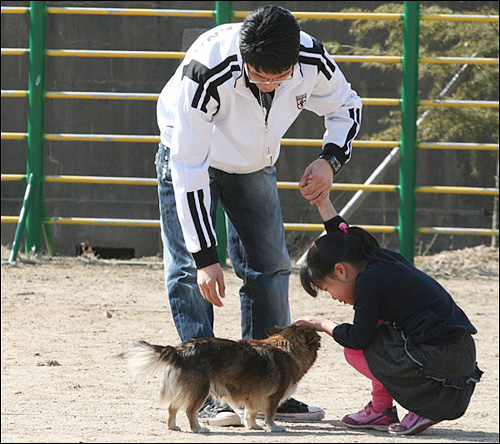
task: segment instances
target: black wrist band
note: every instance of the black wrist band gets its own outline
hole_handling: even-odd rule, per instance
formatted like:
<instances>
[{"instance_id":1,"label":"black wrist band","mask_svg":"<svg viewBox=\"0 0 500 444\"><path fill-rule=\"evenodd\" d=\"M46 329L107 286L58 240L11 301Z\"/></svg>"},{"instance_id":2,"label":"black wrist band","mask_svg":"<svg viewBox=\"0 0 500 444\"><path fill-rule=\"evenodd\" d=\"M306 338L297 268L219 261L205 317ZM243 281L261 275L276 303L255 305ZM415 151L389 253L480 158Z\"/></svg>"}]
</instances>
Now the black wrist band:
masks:
<instances>
[{"instance_id":1,"label":"black wrist band","mask_svg":"<svg viewBox=\"0 0 500 444\"><path fill-rule=\"evenodd\" d=\"M327 161L331 167L335 175L336 174L337 174L340 169L341 169L342 165L340 162L334 155L324 153L319 155L319 158L323 159Z\"/></svg>"}]
</instances>

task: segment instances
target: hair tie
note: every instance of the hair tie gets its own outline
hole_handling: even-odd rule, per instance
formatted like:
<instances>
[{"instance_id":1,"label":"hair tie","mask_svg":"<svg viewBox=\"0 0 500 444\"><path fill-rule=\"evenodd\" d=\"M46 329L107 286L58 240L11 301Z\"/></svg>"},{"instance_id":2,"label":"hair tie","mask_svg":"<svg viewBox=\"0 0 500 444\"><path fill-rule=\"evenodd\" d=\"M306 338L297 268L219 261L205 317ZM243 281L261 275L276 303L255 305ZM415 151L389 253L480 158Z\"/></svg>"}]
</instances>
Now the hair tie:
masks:
<instances>
[{"instance_id":1,"label":"hair tie","mask_svg":"<svg viewBox=\"0 0 500 444\"><path fill-rule=\"evenodd\" d=\"M345 222L341 222L338 227L339 229L339 230L343 231L347 236L348 232L348 226Z\"/></svg>"}]
</instances>

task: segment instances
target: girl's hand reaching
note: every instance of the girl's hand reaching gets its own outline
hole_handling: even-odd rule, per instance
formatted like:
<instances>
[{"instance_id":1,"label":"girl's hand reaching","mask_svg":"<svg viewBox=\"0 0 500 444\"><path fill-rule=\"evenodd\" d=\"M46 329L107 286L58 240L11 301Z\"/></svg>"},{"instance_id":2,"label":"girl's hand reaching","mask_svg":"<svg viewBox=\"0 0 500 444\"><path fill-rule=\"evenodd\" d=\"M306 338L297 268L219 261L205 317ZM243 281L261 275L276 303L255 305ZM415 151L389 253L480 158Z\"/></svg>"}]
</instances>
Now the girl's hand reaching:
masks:
<instances>
[{"instance_id":1,"label":"girl's hand reaching","mask_svg":"<svg viewBox=\"0 0 500 444\"><path fill-rule=\"evenodd\" d=\"M334 321L328 319L315 316L301 316L295 320L293 324L301 326L307 326L315 328L319 332L324 332L331 336L333 335L333 329L339 324Z\"/></svg>"},{"instance_id":2,"label":"girl's hand reaching","mask_svg":"<svg viewBox=\"0 0 500 444\"><path fill-rule=\"evenodd\" d=\"M321 216L323 221L327 221L336 216L337 216L337 212L334 207L330 200L329 196L329 192L321 194L321 196L310 202L315 204ZM312 173L308 175L303 177L300 183L300 187L301 191L313 183L313 178Z\"/></svg>"}]
</instances>

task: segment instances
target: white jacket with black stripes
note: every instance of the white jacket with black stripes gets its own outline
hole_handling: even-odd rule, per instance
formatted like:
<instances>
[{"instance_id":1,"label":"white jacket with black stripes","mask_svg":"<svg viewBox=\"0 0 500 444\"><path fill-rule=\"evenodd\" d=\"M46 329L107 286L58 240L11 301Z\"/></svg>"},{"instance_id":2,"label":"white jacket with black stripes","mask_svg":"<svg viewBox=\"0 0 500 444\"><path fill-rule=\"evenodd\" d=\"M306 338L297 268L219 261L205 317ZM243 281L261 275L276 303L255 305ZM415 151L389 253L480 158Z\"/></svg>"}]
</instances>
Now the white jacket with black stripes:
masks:
<instances>
[{"instance_id":1,"label":"white jacket with black stripes","mask_svg":"<svg viewBox=\"0 0 500 444\"><path fill-rule=\"evenodd\" d=\"M353 90L332 58L319 42L305 32L301 32L301 48L298 63L294 66L292 79L281 84L276 90L267 120L259 102L248 87L243 70L243 63L239 49L239 31L242 24L224 24L201 35L187 52L180 66L161 92L157 106L157 117L162 144L170 148L172 177L178 213L188 250L193 254L199 268L204 265L204 250L214 250L216 243L216 233L210 219L210 197L208 168L213 167L229 173L243 174L257 171L275 163L279 156L281 139L304 108L324 117L326 130L323 136L323 152L334 155L342 166L351 156L351 143L358 132L361 118L361 100Z\"/></svg>"}]
</instances>

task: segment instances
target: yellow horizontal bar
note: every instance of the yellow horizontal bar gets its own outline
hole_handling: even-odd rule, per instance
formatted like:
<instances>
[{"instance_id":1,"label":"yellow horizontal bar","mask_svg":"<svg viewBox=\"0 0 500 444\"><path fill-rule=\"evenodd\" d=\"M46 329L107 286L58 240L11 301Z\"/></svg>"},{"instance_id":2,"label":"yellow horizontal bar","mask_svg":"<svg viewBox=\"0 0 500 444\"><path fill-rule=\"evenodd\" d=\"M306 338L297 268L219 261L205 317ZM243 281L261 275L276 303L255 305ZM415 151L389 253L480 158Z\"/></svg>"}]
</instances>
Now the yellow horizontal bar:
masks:
<instances>
[{"instance_id":1,"label":"yellow horizontal bar","mask_svg":"<svg viewBox=\"0 0 500 444\"><path fill-rule=\"evenodd\" d=\"M54 91L45 93L46 98L56 99L60 98L67 99L100 99L123 100L149 100L154 101L158 99L159 94L155 93L133 93L103 92ZM459 107L494 108L499 108L499 101L472 101L450 100L419 100L419 106L431 106L436 107L440 106ZM399 106L402 99L388 98L362 98L363 105L394 106ZM2 97L28 97L28 91L26 90L2 90Z\"/></svg>"},{"instance_id":2,"label":"yellow horizontal bar","mask_svg":"<svg viewBox=\"0 0 500 444\"><path fill-rule=\"evenodd\" d=\"M81 57L99 57L122 58L138 58L161 59L181 59L185 56L185 52L175 51L131 51L109 50L85 50L67 49L55 50L53 49L45 51L47 56L58 56Z\"/></svg>"},{"instance_id":3,"label":"yellow horizontal bar","mask_svg":"<svg viewBox=\"0 0 500 444\"><path fill-rule=\"evenodd\" d=\"M377 184L369 185L359 184L337 183L333 183L331 190L337 190L356 191L360 190L376 192L394 192L399 190L399 185L385 184Z\"/></svg>"},{"instance_id":4,"label":"yellow horizontal bar","mask_svg":"<svg viewBox=\"0 0 500 444\"><path fill-rule=\"evenodd\" d=\"M153 178L142 178L120 177L91 176L82 176L60 175L48 175L44 177L45 182L66 183L83 183L106 184L116 184L139 185L157 185L157 179Z\"/></svg>"},{"instance_id":5,"label":"yellow horizontal bar","mask_svg":"<svg viewBox=\"0 0 500 444\"><path fill-rule=\"evenodd\" d=\"M448 21L457 21L480 22L484 22L499 23L499 16L475 15L465 15L443 14L424 14L420 16L420 20Z\"/></svg>"},{"instance_id":6,"label":"yellow horizontal bar","mask_svg":"<svg viewBox=\"0 0 500 444\"><path fill-rule=\"evenodd\" d=\"M142 135L123 135L101 134L45 134L45 139L55 141L87 141L110 142L133 142L156 143L160 141L160 136Z\"/></svg>"},{"instance_id":7,"label":"yellow horizontal bar","mask_svg":"<svg viewBox=\"0 0 500 444\"><path fill-rule=\"evenodd\" d=\"M29 54L30 50L27 48L1 48L1 55L20 55Z\"/></svg>"},{"instance_id":8,"label":"yellow horizontal bar","mask_svg":"<svg viewBox=\"0 0 500 444\"><path fill-rule=\"evenodd\" d=\"M26 90L1 90L1 98L18 97L28 97L28 91Z\"/></svg>"},{"instance_id":9,"label":"yellow horizontal bar","mask_svg":"<svg viewBox=\"0 0 500 444\"><path fill-rule=\"evenodd\" d=\"M389 148L393 148L399 145L399 141L380 141L358 140L354 140L352 143L353 147L370 147ZM284 146L322 146L323 142L322 139L311 139L289 138L283 138L280 143Z\"/></svg>"},{"instance_id":10,"label":"yellow horizontal bar","mask_svg":"<svg viewBox=\"0 0 500 444\"><path fill-rule=\"evenodd\" d=\"M296 19L313 19L317 20L320 19L351 20L360 20L364 19L371 20L403 20L403 14L391 13L360 13L338 12L303 12L299 11L293 12L292 13ZM249 12L243 11L235 11L234 16L239 18L247 16Z\"/></svg>"},{"instance_id":11,"label":"yellow horizontal bar","mask_svg":"<svg viewBox=\"0 0 500 444\"><path fill-rule=\"evenodd\" d=\"M124 100L157 100L160 94L150 93L124 93L102 92L87 92L65 91L54 91L52 92L45 92L45 98L58 99L101 99Z\"/></svg>"},{"instance_id":12,"label":"yellow horizontal bar","mask_svg":"<svg viewBox=\"0 0 500 444\"><path fill-rule=\"evenodd\" d=\"M44 219L44 223L52 224L75 225L104 225L146 227L160 227L160 220L146 220L124 219L98 218L66 217L48 217ZM285 230L314 231L324 231L324 225L322 224L284 223ZM19 217L17 216L1 216L1 223L18 223ZM372 227L369 231L378 231L376 230L387 232L396 231L396 227L386 227L388 228L373 226L361 226L364 227Z\"/></svg>"},{"instance_id":13,"label":"yellow horizontal bar","mask_svg":"<svg viewBox=\"0 0 500 444\"><path fill-rule=\"evenodd\" d=\"M24 174L1 174L1 181L4 182L15 181L19 181L26 180L26 175Z\"/></svg>"},{"instance_id":14,"label":"yellow horizontal bar","mask_svg":"<svg viewBox=\"0 0 500 444\"><path fill-rule=\"evenodd\" d=\"M71 99L105 99L128 100L158 100L159 94L155 93L128 93L106 92L92 92L84 91L80 92L74 91L53 91L51 92L46 92L44 97L54 99L62 98ZM386 98L363 98L362 101L364 105L400 106L401 99ZM28 90L1 90L2 97L28 97Z\"/></svg>"},{"instance_id":15,"label":"yellow horizontal bar","mask_svg":"<svg viewBox=\"0 0 500 444\"><path fill-rule=\"evenodd\" d=\"M146 227L159 227L160 224L159 220L145 219L124 219L102 218L93 218L71 217L48 217L44 219L44 223L53 224L76 225L108 225L123 226Z\"/></svg>"},{"instance_id":16,"label":"yellow horizontal bar","mask_svg":"<svg viewBox=\"0 0 500 444\"><path fill-rule=\"evenodd\" d=\"M45 223L54 224L79 225L109 225L122 226L145 227L160 227L160 220L136 219L89 218L71 217L67 218L61 217L51 217L43 219ZM425 227L423 228L418 228L414 231L420 233L430 233L466 235L474 235L499 236L499 230L486 229L443 227ZM324 224L306 224L284 223L285 230L309 231L324 231ZM398 231L398 226L393 226L357 225L370 232L377 233L394 233ZM2 223L4 217L2 215Z\"/></svg>"},{"instance_id":17,"label":"yellow horizontal bar","mask_svg":"<svg viewBox=\"0 0 500 444\"><path fill-rule=\"evenodd\" d=\"M366 63L372 62L387 63L402 63L402 56L381 56L369 55L365 56L351 55L334 55L335 62L343 62Z\"/></svg>"},{"instance_id":18,"label":"yellow horizontal bar","mask_svg":"<svg viewBox=\"0 0 500 444\"><path fill-rule=\"evenodd\" d=\"M323 224L315 224L295 223L284 223L284 229L292 231L292 230L303 231L321 231L325 230L325 228Z\"/></svg>"},{"instance_id":19,"label":"yellow horizontal bar","mask_svg":"<svg viewBox=\"0 0 500 444\"><path fill-rule=\"evenodd\" d=\"M414 188L416 193L428 193L465 194L488 195L499 195L499 188L493 188L469 187L451 186L422 186ZM360 190L386 192L393 192L399 190L399 185L389 184L365 185L361 184L333 183L331 190L340 190L355 191ZM299 189L299 182L278 182L277 184L279 189Z\"/></svg>"},{"instance_id":20,"label":"yellow horizontal bar","mask_svg":"<svg viewBox=\"0 0 500 444\"><path fill-rule=\"evenodd\" d=\"M293 138L295 139L289 138L283 138L281 141L281 145L285 146L289 145L290 146L322 146L323 142L321 139L307 139Z\"/></svg>"},{"instance_id":21,"label":"yellow horizontal bar","mask_svg":"<svg viewBox=\"0 0 500 444\"><path fill-rule=\"evenodd\" d=\"M23 140L27 138L27 133L15 132L2 132L1 135L1 140Z\"/></svg>"},{"instance_id":22,"label":"yellow horizontal bar","mask_svg":"<svg viewBox=\"0 0 500 444\"><path fill-rule=\"evenodd\" d=\"M438 107L442 106L449 107L460 107L483 108L499 108L499 101L477 101L455 100L421 100L418 102L420 106L427 106Z\"/></svg>"},{"instance_id":23,"label":"yellow horizontal bar","mask_svg":"<svg viewBox=\"0 0 500 444\"><path fill-rule=\"evenodd\" d=\"M108 50L87 50L61 49L57 50L53 49L45 51L47 56L59 56L82 57L104 57L135 58L180 59L185 56L185 52L175 51L130 51ZM397 56L368 56L346 55L338 55L334 57L337 62L360 62L401 63L403 57Z\"/></svg>"},{"instance_id":24,"label":"yellow horizontal bar","mask_svg":"<svg viewBox=\"0 0 500 444\"><path fill-rule=\"evenodd\" d=\"M363 105L394 106L399 106L401 102L401 99L393 98L362 98L362 101Z\"/></svg>"},{"instance_id":25,"label":"yellow horizontal bar","mask_svg":"<svg viewBox=\"0 0 500 444\"><path fill-rule=\"evenodd\" d=\"M465 228L443 227L422 227L420 228L416 228L415 232L419 233L434 234L446 234L469 235L499 236L499 230L488 229L474 228Z\"/></svg>"},{"instance_id":26,"label":"yellow horizontal bar","mask_svg":"<svg viewBox=\"0 0 500 444\"><path fill-rule=\"evenodd\" d=\"M157 178L110 177L102 176L83 176L61 175L48 175L44 177L44 181L48 183L82 183L105 184L140 185L157 186ZM481 187L441 186L420 186L415 189L416 193L458 194L481 195L492 195L499 196L499 188ZM394 192L399 190L399 185L391 184L376 184L368 185L352 183L333 183L331 190L355 191L362 190L374 192ZM1 174L1 181L18 181L25 180L27 176L20 174ZM287 182L281 181L277 183L278 189L293 189L297 190L299 187L299 182Z\"/></svg>"},{"instance_id":27,"label":"yellow horizontal bar","mask_svg":"<svg viewBox=\"0 0 500 444\"><path fill-rule=\"evenodd\" d=\"M499 144L481 144L465 143L443 142L421 142L416 145L420 149L448 149L471 150L478 150L495 151L499 151Z\"/></svg>"},{"instance_id":28,"label":"yellow horizontal bar","mask_svg":"<svg viewBox=\"0 0 500 444\"><path fill-rule=\"evenodd\" d=\"M181 59L185 56L185 52L179 51L136 51L102 50L50 49L46 51L46 56L89 57L131 58L166 59ZM499 58L473 58L451 57L426 57L418 59L420 63L459 64L499 65ZM402 63L402 56L379 56L371 55L367 56L351 55L337 55L333 58L338 62L367 63ZM1 55L21 55L30 53L28 48L1 48Z\"/></svg>"},{"instance_id":29,"label":"yellow horizontal bar","mask_svg":"<svg viewBox=\"0 0 500 444\"><path fill-rule=\"evenodd\" d=\"M456 186L420 186L416 187L415 191L419 193L435 193L458 194L465 194L488 195L499 195L499 189L497 188L466 187Z\"/></svg>"},{"instance_id":30,"label":"yellow horizontal bar","mask_svg":"<svg viewBox=\"0 0 500 444\"><path fill-rule=\"evenodd\" d=\"M160 221L149 219L123 219L101 218L63 217L48 217L44 219L44 223L51 224L82 225L105 225L120 226L143 227L160 227ZM499 236L499 231L491 229L471 228L439 227L422 227L414 229L416 233L433 234L431 233L444 234L471 235ZM285 230L308 231L324 231L324 224L283 223ZM357 225L370 232L389 233L393 233L398 231L398 226ZM20 216L1 216L1 223L18 223Z\"/></svg>"},{"instance_id":31,"label":"yellow horizontal bar","mask_svg":"<svg viewBox=\"0 0 500 444\"><path fill-rule=\"evenodd\" d=\"M393 233L398 232L399 227L395 226L387 226L383 225L379 226L373 225L356 225L366 230L367 231L375 233Z\"/></svg>"},{"instance_id":32,"label":"yellow horizontal bar","mask_svg":"<svg viewBox=\"0 0 500 444\"><path fill-rule=\"evenodd\" d=\"M357 147L372 148L392 148L396 147L400 145L400 141L388 141L372 140L374 141L366 140L355 140L352 142L352 146L356 148Z\"/></svg>"},{"instance_id":33,"label":"yellow horizontal bar","mask_svg":"<svg viewBox=\"0 0 500 444\"><path fill-rule=\"evenodd\" d=\"M323 224L317 224L295 223L284 223L285 230L296 231L325 231L325 228ZM363 225L357 225L360 227L370 232L380 232L390 233L397 232L398 227L393 226L389 226Z\"/></svg>"},{"instance_id":34,"label":"yellow horizontal bar","mask_svg":"<svg viewBox=\"0 0 500 444\"><path fill-rule=\"evenodd\" d=\"M150 142L159 143L159 136L145 135L104 135L72 134L46 134L44 139L55 141L82 141L125 142L143 142L148 143ZM499 151L499 144L479 144L448 142L421 142L416 146L420 149L448 149L471 150ZM400 141L383 141L353 140L352 147L377 148L393 148L399 146ZM284 138L281 142L283 146L322 146L323 141L320 139L300 139ZM1 132L1 140L23 140L27 138L27 133L15 132Z\"/></svg>"},{"instance_id":35,"label":"yellow horizontal bar","mask_svg":"<svg viewBox=\"0 0 500 444\"><path fill-rule=\"evenodd\" d=\"M214 17L214 11L204 10L170 10L166 9L116 8L89 8L67 7L47 7L47 13L54 14L76 14L99 15L119 15L142 16L164 16L187 17ZM330 13L326 12L305 12L297 11L291 13L297 18L351 20L402 20L404 15L393 13L354 13L334 12ZM499 23L499 16L475 15L435 14L424 14L420 16L420 20L449 21L488 22L495 23ZM20 7L2 6L1 10L3 14L18 14L29 13L30 7ZM236 18L245 18L251 11L234 11L232 15Z\"/></svg>"},{"instance_id":36,"label":"yellow horizontal bar","mask_svg":"<svg viewBox=\"0 0 500 444\"><path fill-rule=\"evenodd\" d=\"M499 65L499 58L493 58L457 57L423 57L419 59L419 63L425 63L448 64L464 64L487 65Z\"/></svg>"},{"instance_id":37,"label":"yellow horizontal bar","mask_svg":"<svg viewBox=\"0 0 500 444\"><path fill-rule=\"evenodd\" d=\"M29 7L20 7L6 6L2 6L1 9L1 13L4 14L22 14L27 13L31 10L30 9Z\"/></svg>"},{"instance_id":38,"label":"yellow horizontal bar","mask_svg":"<svg viewBox=\"0 0 500 444\"><path fill-rule=\"evenodd\" d=\"M178 10L164 9L120 8L95 8L73 7L47 7L47 13L52 14L73 14L96 15L123 16L140 16L183 17L203 17L214 18L214 11L204 10Z\"/></svg>"},{"instance_id":39,"label":"yellow horizontal bar","mask_svg":"<svg viewBox=\"0 0 500 444\"><path fill-rule=\"evenodd\" d=\"M45 176L44 178L45 182L60 183L83 183L106 184L149 185L157 186L157 179L153 178L139 178L117 177L93 176L81 176L59 175L57 176ZM337 183L332 185L332 190L352 190L350 191L362 190L379 191L386 192L397 191L399 185L372 185ZM299 185L298 182L278 182L277 185L279 189L298 189Z\"/></svg>"},{"instance_id":40,"label":"yellow horizontal bar","mask_svg":"<svg viewBox=\"0 0 500 444\"><path fill-rule=\"evenodd\" d=\"M87 141L120 142L153 142L158 143L160 140L159 136L145 135L126 135L98 134L54 134L50 133L45 135L45 140L58 141ZM399 141L370 141L356 140L352 142L354 147L369 147L392 148L399 145ZM322 146L322 139L288 139L284 138L281 145L300 146ZM27 133L1 132L2 140L18 140L27 138Z\"/></svg>"},{"instance_id":41,"label":"yellow horizontal bar","mask_svg":"<svg viewBox=\"0 0 500 444\"><path fill-rule=\"evenodd\" d=\"M368 185L360 184L338 183L333 183L331 190L346 190L351 191L364 190L386 192L391 192L399 190L399 185L395 185L389 184L385 185L381 184ZM277 182L278 189L299 189L299 182Z\"/></svg>"},{"instance_id":42,"label":"yellow horizontal bar","mask_svg":"<svg viewBox=\"0 0 500 444\"><path fill-rule=\"evenodd\" d=\"M19 219L19 216L3 216L2 214L1 219L1 223L18 223Z\"/></svg>"}]
</instances>

